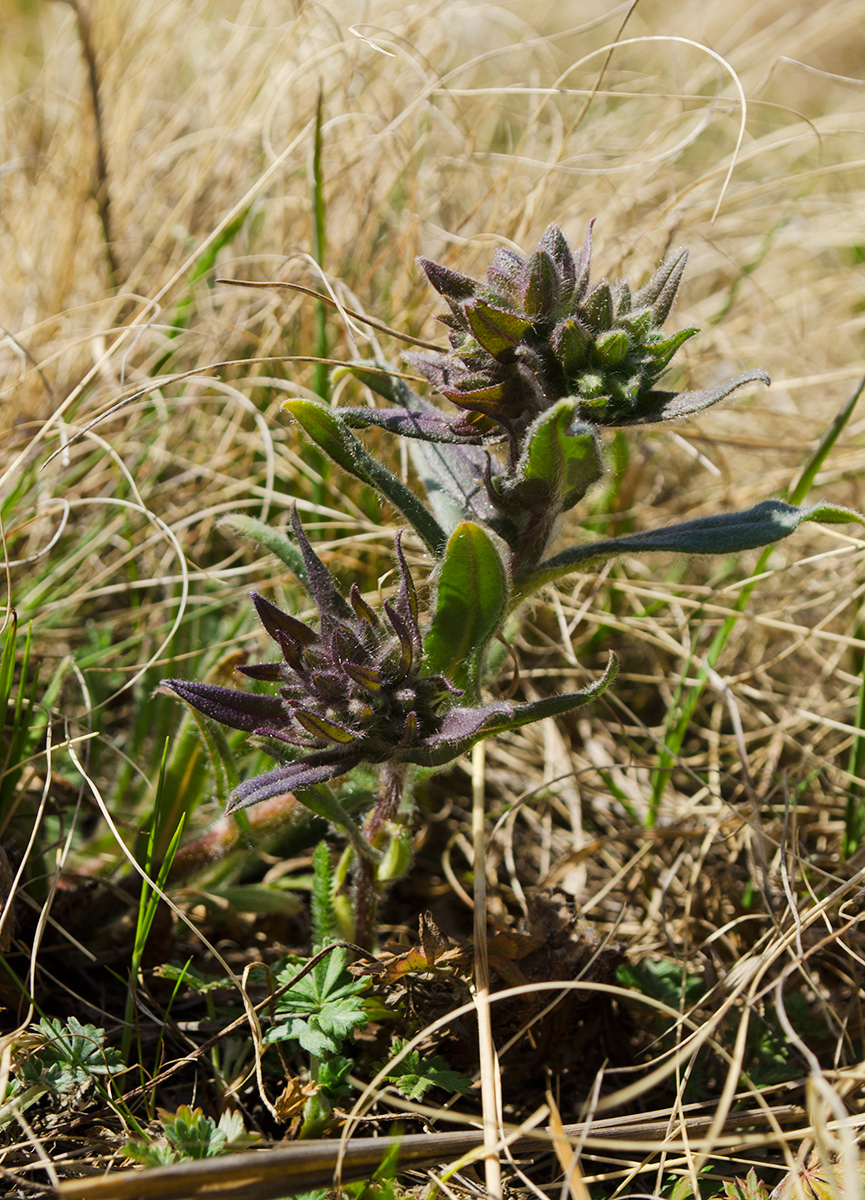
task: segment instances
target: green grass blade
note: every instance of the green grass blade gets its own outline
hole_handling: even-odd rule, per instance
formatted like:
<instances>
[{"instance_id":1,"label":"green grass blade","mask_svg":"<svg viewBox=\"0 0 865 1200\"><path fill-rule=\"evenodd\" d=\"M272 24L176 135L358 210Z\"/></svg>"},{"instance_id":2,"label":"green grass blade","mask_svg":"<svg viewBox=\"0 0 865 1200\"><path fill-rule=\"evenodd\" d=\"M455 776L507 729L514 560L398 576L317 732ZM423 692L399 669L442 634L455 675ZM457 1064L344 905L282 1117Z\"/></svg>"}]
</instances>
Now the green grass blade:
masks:
<instances>
[{"instance_id":1,"label":"green grass blade","mask_svg":"<svg viewBox=\"0 0 865 1200\"><path fill-rule=\"evenodd\" d=\"M172 818L171 809L165 805L168 752L168 741L166 740L162 756L152 819L142 865L147 879L142 877L138 911L130 967L130 988L127 994L121 1053L124 1062L128 1062L135 1014L135 988L144 952L160 900L160 894L164 889L180 840L185 821L185 813L181 813L176 826L168 835L169 822ZM150 885L155 863L159 863L155 889ZM159 855L159 844L167 840L167 847L164 856Z\"/></svg>"},{"instance_id":2,"label":"green grass blade","mask_svg":"<svg viewBox=\"0 0 865 1200\"><path fill-rule=\"evenodd\" d=\"M313 257L323 272L325 267L327 240L322 163L322 151L323 93L320 87L317 102L312 161L312 203L313 223L312 227ZM328 312L323 300L316 303L316 356L322 359L328 358L329 345L328 330ZM326 401L330 400L330 381L327 363L320 362L315 364L313 376L313 389Z\"/></svg>"},{"instance_id":3,"label":"green grass blade","mask_svg":"<svg viewBox=\"0 0 865 1200\"><path fill-rule=\"evenodd\" d=\"M854 392L841 408L815 450L788 496L789 501L794 504L799 504L808 495L816 476L848 421L865 388L865 375Z\"/></svg>"}]
</instances>

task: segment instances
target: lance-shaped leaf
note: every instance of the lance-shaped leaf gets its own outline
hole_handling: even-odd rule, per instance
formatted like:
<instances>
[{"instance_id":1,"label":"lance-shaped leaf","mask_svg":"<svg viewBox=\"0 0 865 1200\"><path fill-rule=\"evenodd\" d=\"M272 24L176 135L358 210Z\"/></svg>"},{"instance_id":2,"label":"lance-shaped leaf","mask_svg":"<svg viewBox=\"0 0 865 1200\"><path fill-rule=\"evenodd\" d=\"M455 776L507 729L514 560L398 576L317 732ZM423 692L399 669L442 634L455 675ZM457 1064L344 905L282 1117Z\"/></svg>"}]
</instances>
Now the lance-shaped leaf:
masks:
<instances>
[{"instance_id":1,"label":"lance-shaped leaf","mask_svg":"<svg viewBox=\"0 0 865 1200\"><path fill-rule=\"evenodd\" d=\"M578 692L561 694L514 706L512 714L502 720L494 719L484 726L481 736L488 737L525 726L547 718L559 716L584 706L598 698L610 685L615 679L618 671L618 661L616 655L611 652L607 668L601 678Z\"/></svg>"},{"instance_id":2,"label":"lance-shaped leaf","mask_svg":"<svg viewBox=\"0 0 865 1200\"><path fill-rule=\"evenodd\" d=\"M833 524L863 522L862 515L848 508L823 502L807 508L801 508L777 499L769 499L745 511L714 515L658 529L573 547L551 558L516 581L520 596L524 597L543 585L568 574L589 563L595 563L626 553L665 552L705 555L736 553L769 545L789 536L806 520Z\"/></svg>"},{"instance_id":3,"label":"lance-shaped leaf","mask_svg":"<svg viewBox=\"0 0 865 1200\"><path fill-rule=\"evenodd\" d=\"M304 730L316 737L341 745L349 745L359 740L357 734L349 728L322 715L300 706L294 706L292 712L293 717Z\"/></svg>"},{"instance_id":4,"label":"lance-shaped leaf","mask_svg":"<svg viewBox=\"0 0 865 1200\"><path fill-rule=\"evenodd\" d=\"M297 789L313 787L331 780L353 768L362 760L362 756L346 748L335 748L331 750L324 750L305 755L300 761L278 767L242 783L231 793L226 811L227 815L260 802L295 793Z\"/></svg>"},{"instance_id":5,"label":"lance-shaped leaf","mask_svg":"<svg viewBox=\"0 0 865 1200\"><path fill-rule=\"evenodd\" d=\"M374 360L349 363L333 372L334 382L346 375L352 375L397 408L377 409L366 407L340 407L339 416L351 428L379 427L397 435L427 441L464 443L471 440L465 436L454 433L451 424L436 407L418 395L386 364ZM479 443L482 439L480 433L476 439Z\"/></svg>"},{"instance_id":6,"label":"lance-shaped leaf","mask_svg":"<svg viewBox=\"0 0 865 1200\"><path fill-rule=\"evenodd\" d=\"M457 686L476 693L483 654L490 639L499 628L506 609L508 594L507 573L500 553L491 535L479 525L466 521L458 525L448 542L438 576L435 611L424 645L427 671L447 676Z\"/></svg>"},{"instance_id":7,"label":"lance-shaped leaf","mask_svg":"<svg viewBox=\"0 0 865 1200\"><path fill-rule=\"evenodd\" d=\"M287 538L284 533L257 519L244 514L230 514L219 521L219 527L226 527L243 536L252 539L274 554L289 568L309 592L309 583L303 556L298 547Z\"/></svg>"},{"instance_id":8,"label":"lance-shaped leaf","mask_svg":"<svg viewBox=\"0 0 865 1200\"><path fill-rule=\"evenodd\" d=\"M614 314L614 308L611 288L607 280L602 279L595 287L586 299L583 309L583 318L596 334L610 329Z\"/></svg>"},{"instance_id":9,"label":"lance-shaped leaf","mask_svg":"<svg viewBox=\"0 0 865 1200\"><path fill-rule=\"evenodd\" d=\"M509 720L515 712L514 706L503 700L471 708L455 708L444 716L436 733L426 738L423 745L405 755L405 760L421 766L432 767L442 766L465 753L478 741L487 736L485 728L492 720Z\"/></svg>"},{"instance_id":10,"label":"lance-shaped leaf","mask_svg":"<svg viewBox=\"0 0 865 1200\"><path fill-rule=\"evenodd\" d=\"M459 754L464 753L481 740L575 710L597 699L615 679L618 667L616 656L611 654L608 666L601 678L581 691L561 694L525 704L513 705L501 702L472 710L464 710L459 722L465 724L465 728L461 730L456 720L451 723L450 738L443 737L441 733L427 740L427 746L410 760L431 767L445 764ZM472 713L471 721L467 720L466 713Z\"/></svg>"},{"instance_id":11,"label":"lance-shaped leaf","mask_svg":"<svg viewBox=\"0 0 865 1200\"><path fill-rule=\"evenodd\" d=\"M479 435L474 439L455 433L450 422L442 414L417 412L398 409L340 408L340 416L350 428L357 429L376 427L396 435L431 442L480 444L484 439Z\"/></svg>"},{"instance_id":12,"label":"lance-shaped leaf","mask_svg":"<svg viewBox=\"0 0 865 1200\"><path fill-rule=\"evenodd\" d=\"M401 481L364 449L335 411L318 402L302 399L289 399L281 406L294 417L312 440L342 468L378 491L407 519L433 554L439 557L446 541L446 534L432 514Z\"/></svg>"},{"instance_id":13,"label":"lance-shaped leaf","mask_svg":"<svg viewBox=\"0 0 865 1200\"><path fill-rule=\"evenodd\" d=\"M194 681L166 680L155 690L162 694L175 694L208 717L224 725L251 733L266 724L284 720L284 705L278 697L259 695L217 685Z\"/></svg>"},{"instance_id":14,"label":"lance-shaped leaf","mask_svg":"<svg viewBox=\"0 0 865 1200\"><path fill-rule=\"evenodd\" d=\"M529 485L533 491L538 483L548 485L551 505L557 513L567 511L581 499L589 487L601 477L603 470L597 438L590 427L575 420L579 405L574 399L563 399L538 417L526 435L526 444L516 470L518 492L523 483Z\"/></svg>"},{"instance_id":15,"label":"lance-shaped leaf","mask_svg":"<svg viewBox=\"0 0 865 1200\"><path fill-rule=\"evenodd\" d=\"M655 390L648 391L634 401L620 404L613 402L594 404L587 410L587 416L596 424L612 427L621 427L675 420L704 410L729 396L734 390L751 383L760 382L768 386L771 382L767 372L758 369L749 371L716 387L678 393Z\"/></svg>"}]
</instances>

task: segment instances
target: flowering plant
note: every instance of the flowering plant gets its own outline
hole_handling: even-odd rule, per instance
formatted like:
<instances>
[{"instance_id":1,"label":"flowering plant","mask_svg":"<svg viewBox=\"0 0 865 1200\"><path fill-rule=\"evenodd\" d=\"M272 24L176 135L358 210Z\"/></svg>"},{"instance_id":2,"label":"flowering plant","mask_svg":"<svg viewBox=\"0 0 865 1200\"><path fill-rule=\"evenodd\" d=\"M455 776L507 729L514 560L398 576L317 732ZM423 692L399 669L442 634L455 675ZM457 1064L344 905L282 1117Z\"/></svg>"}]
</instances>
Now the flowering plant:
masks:
<instances>
[{"instance_id":1,"label":"flowering plant","mask_svg":"<svg viewBox=\"0 0 865 1200\"><path fill-rule=\"evenodd\" d=\"M264 629L280 650L281 660L238 667L248 679L279 685L275 694L261 694L195 681L167 680L161 685L216 722L253 734L281 766L241 784L231 795L228 812L304 788L328 782L364 763L440 767L467 751L477 740L584 704L601 693L615 674L612 665L597 685L545 701L514 705L502 700L484 704L464 704L465 692L435 668L446 659L457 668L450 634L466 613L459 614L462 543L472 532L464 530L457 536L439 587L440 603L424 643L420 631L417 596L398 533L395 549L401 583L392 604L385 599L380 616L353 585L346 603L306 536L294 509L291 522L306 568L304 580L320 612L317 630L252 592L252 601ZM477 655L495 626L495 612L474 631L472 651Z\"/></svg>"},{"instance_id":2,"label":"flowering plant","mask_svg":"<svg viewBox=\"0 0 865 1200\"><path fill-rule=\"evenodd\" d=\"M641 288L591 281L592 226L575 257L560 229L551 225L531 256L499 249L482 282L424 258L418 262L448 307L449 350L407 354L406 361L456 413L450 414L409 387L395 367L374 362L353 362L344 367L389 405L336 409L309 399L291 399L283 405L305 432L338 466L373 488L399 512L434 559L430 615L422 615L399 533L395 548L399 587L377 612L353 583L346 601L292 512L293 545L277 532L238 516L233 523L277 551L292 568L319 609L317 626L304 623L255 593L252 600L263 627L279 651L279 659L238 668L248 680L276 687L270 694L175 679L162 686L210 718L252 735L280 765L234 789L229 812L296 791L347 831L357 851L357 921L368 936L374 861L380 880L394 874L385 847L406 841L411 771L444 766L482 739L573 709L599 696L615 676L616 661L587 689L527 703L483 699L490 642L503 634L506 620L538 587L575 571L625 552L729 553L771 544L811 519L844 523L860 519L849 509L824 503L806 509L771 498L744 512L722 514L616 538L580 541L553 554L564 518L604 474L602 433L608 427L664 422L697 413L749 383L769 383L764 371L750 371L714 388L675 393L658 386L676 351L699 331L690 326L670 335L663 331L685 269L687 252L676 252ZM359 830L325 786L364 763L376 766L380 780L378 799ZM353 431L376 426L409 439L422 494L410 488L364 447Z\"/></svg>"}]
</instances>

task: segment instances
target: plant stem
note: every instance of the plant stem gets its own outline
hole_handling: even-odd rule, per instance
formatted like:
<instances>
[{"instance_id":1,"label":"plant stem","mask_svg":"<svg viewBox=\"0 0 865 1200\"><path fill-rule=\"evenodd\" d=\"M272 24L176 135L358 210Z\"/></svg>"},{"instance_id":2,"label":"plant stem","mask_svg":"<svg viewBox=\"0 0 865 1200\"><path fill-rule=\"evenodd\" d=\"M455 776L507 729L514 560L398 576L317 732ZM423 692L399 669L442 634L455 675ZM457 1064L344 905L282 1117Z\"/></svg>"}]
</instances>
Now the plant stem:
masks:
<instances>
[{"instance_id":1,"label":"plant stem","mask_svg":"<svg viewBox=\"0 0 865 1200\"><path fill-rule=\"evenodd\" d=\"M494 1200L500 1200L502 1193L500 1160L496 1146L499 1140L500 1110L498 1098L496 1053L492 1033L489 1000L489 970L486 922L485 817L484 794L485 770L485 742L477 742L472 753L473 806L472 810L474 925L474 997L477 1013L485 1156L484 1161L487 1194Z\"/></svg>"},{"instance_id":2,"label":"plant stem","mask_svg":"<svg viewBox=\"0 0 865 1200\"><path fill-rule=\"evenodd\" d=\"M371 948L375 938L377 895L375 886L378 843L386 836L399 812L406 785L407 769L403 764L382 764L379 778L378 799L364 826L363 834L366 840L368 853L356 856L354 884L354 902L356 925L355 938L358 944L367 950Z\"/></svg>"}]
</instances>

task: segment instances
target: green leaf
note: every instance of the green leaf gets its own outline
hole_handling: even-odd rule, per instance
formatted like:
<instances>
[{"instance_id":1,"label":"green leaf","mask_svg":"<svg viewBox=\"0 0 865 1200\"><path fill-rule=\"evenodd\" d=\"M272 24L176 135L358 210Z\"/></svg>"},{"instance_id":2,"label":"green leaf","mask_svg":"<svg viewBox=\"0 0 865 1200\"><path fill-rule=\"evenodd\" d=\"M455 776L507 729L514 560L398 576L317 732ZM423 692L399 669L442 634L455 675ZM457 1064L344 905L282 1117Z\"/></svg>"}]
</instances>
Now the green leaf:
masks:
<instances>
[{"instance_id":1,"label":"green leaf","mask_svg":"<svg viewBox=\"0 0 865 1200\"><path fill-rule=\"evenodd\" d=\"M379 492L409 521L432 554L439 558L444 547L446 535L432 514L400 480L369 454L334 410L318 402L298 398L285 401L282 406L301 426L309 437L344 470Z\"/></svg>"},{"instance_id":2,"label":"green leaf","mask_svg":"<svg viewBox=\"0 0 865 1200\"><path fill-rule=\"evenodd\" d=\"M338 1053L345 1038L355 1031L366 1027L368 1018L361 996L367 986L366 981L353 979L346 969L346 952L341 949L336 949L323 959L276 1002L277 1022L264 1039L266 1044L287 1040L296 1040L309 1053L319 1058L326 1058ZM297 962L278 973L279 984L289 982L297 971Z\"/></svg>"},{"instance_id":3,"label":"green leaf","mask_svg":"<svg viewBox=\"0 0 865 1200\"><path fill-rule=\"evenodd\" d=\"M443 674L458 686L474 692L483 654L490 639L499 628L505 612L508 595L507 574L501 555L491 535L479 525L465 520L457 526L449 540L438 578L434 616L424 644L427 670L431 673Z\"/></svg>"},{"instance_id":4,"label":"green leaf","mask_svg":"<svg viewBox=\"0 0 865 1200\"><path fill-rule=\"evenodd\" d=\"M305 563L300 549L282 532L255 518L242 514L229 514L218 522L220 528L227 527L242 536L252 539L277 556L293 573L309 592L309 583Z\"/></svg>"},{"instance_id":5,"label":"green leaf","mask_svg":"<svg viewBox=\"0 0 865 1200\"><path fill-rule=\"evenodd\" d=\"M317 844L313 856L313 878L311 900L311 914L313 939L316 944L323 945L338 939L338 926L333 903L334 883L334 875L330 859L330 854L326 841L322 841Z\"/></svg>"},{"instance_id":6,"label":"green leaf","mask_svg":"<svg viewBox=\"0 0 865 1200\"><path fill-rule=\"evenodd\" d=\"M493 306L478 297L464 302L463 309L475 338L485 350L495 358L504 353L512 350L531 326L531 321L516 314Z\"/></svg>"},{"instance_id":7,"label":"green leaf","mask_svg":"<svg viewBox=\"0 0 865 1200\"><path fill-rule=\"evenodd\" d=\"M550 255L544 249L538 249L530 256L523 266L518 284L523 302L524 311L531 320L546 319L550 317L558 298L559 284L555 263Z\"/></svg>"},{"instance_id":8,"label":"green leaf","mask_svg":"<svg viewBox=\"0 0 865 1200\"><path fill-rule=\"evenodd\" d=\"M543 585L568 574L584 564L610 558L623 553L668 552L691 554L728 554L766 546L789 536L805 521L829 523L847 523L862 522L864 517L849 508L822 502L808 508L800 508L772 498L742 512L718 514L659 529L573 547L551 558L517 581L523 597Z\"/></svg>"},{"instance_id":9,"label":"green leaf","mask_svg":"<svg viewBox=\"0 0 865 1200\"><path fill-rule=\"evenodd\" d=\"M624 963L618 968L616 977L618 983L659 1001L675 1010L683 1004L689 1008L695 1004L702 994L703 984L700 977L687 974L681 964L664 959L646 959L637 964Z\"/></svg>"},{"instance_id":10,"label":"green leaf","mask_svg":"<svg viewBox=\"0 0 865 1200\"><path fill-rule=\"evenodd\" d=\"M757 1178L753 1166L744 1180L737 1177L733 1183L723 1182L723 1194L726 1200L769 1200L769 1191L765 1183ZM812 1196L816 1198L818 1194L812 1187L802 1188L803 1194ZM831 1188L827 1188L827 1194L832 1194Z\"/></svg>"},{"instance_id":11,"label":"green leaf","mask_svg":"<svg viewBox=\"0 0 865 1200\"><path fill-rule=\"evenodd\" d=\"M319 1065L316 1082L327 1092L331 1100L336 1100L347 1094L352 1090L350 1085L344 1082L347 1076L354 1066L353 1059L343 1056L335 1055Z\"/></svg>"},{"instance_id":12,"label":"green leaf","mask_svg":"<svg viewBox=\"0 0 865 1200\"><path fill-rule=\"evenodd\" d=\"M486 455L480 448L470 445L438 444L412 438L410 448L412 462L426 493L426 500L437 520L449 534L461 520L469 519L482 523L489 522L495 515L495 510L487 498L483 483ZM403 380L387 374L388 364L373 360L373 365L379 368L381 373L370 371L366 362L357 361L337 370L335 377L349 372L387 400L412 413L441 416L440 411L416 394Z\"/></svg>"},{"instance_id":13,"label":"green leaf","mask_svg":"<svg viewBox=\"0 0 865 1200\"><path fill-rule=\"evenodd\" d=\"M127 1143L123 1153L149 1167L163 1166L178 1162L198 1160L222 1155L252 1144L259 1139L259 1134L247 1134L240 1113L224 1112L217 1123L199 1108L192 1109L182 1104L175 1114L160 1108L159 1113L163 1125L165 1142L135 1140Z\"/></svg>"},{"instance_id":14,"label":"green leaf","mask_svg":"<svg viewBox=\"0 0 865 1200\"><path fill-rule=\"evenodd\" d=\"M227 989L231 987L231 981L226 977L219 976L207 978L198 972L187 963L182 967L175 964L159 964L152 970L155 976L181 983L196 994L205 994Z\"/></svg>"},{"instance_id":15,"label":"green leaf","mask_svg":"<svg viewBox=\"0 0 865 1200\"><path fill-rule=\"evenodd\" d=\"M221 900L238 912L256 914L277 914L296 918L305 907L298 896L286 888L263 883L248 883L221 887L219 895Z\"/></svg>"},{"instance_id":16,"label":"green leaf","mask_svg":"<svg viewBox=\"0 0 865 1200\"><path fill-rule=\"evenodd\" d=\"M602 677L594 683L579 692L562 694L515 706L512 716L497 720L493 718L482 730L479 737L484 738L521 727L551 717L558 716L583 706L597 699L615 679L618 669L618 661L615 655L611 653L609 663Z\"/></svg>"},{"instance_id":17,"label":"green leaf","mask_svg":"<svg viewBox=\"0 0 865 1200\"><path fill-rule=\"evenodd\" d=\"M103 1030L92 1025L83 1024L71 1016L64 1025L58 1020L43 1017L38 1024L31 1027L34 1033L45 1038L45 1045L28 1055L18 1071L22 1081L30 1085L38 1085L61 1094L70 1094L90 1083L94 1076L110 1075L125 1068L117 1051L104 1046L106 1034Z\"/></svg>"},{"instance_id":18,"label":"green leaf","mask_svg":"<svg viewBox=\"0 0 865 1200\"><path fill-rule=\"evenodd\" d=\"M534 484L538 481L550 487L551 505L557 513L567 511L581 499L589 487L601 477L603 470L597 439L591 427L575 420L579 404L574 399L562 399L539 417L527 433L525 447L516 471L520 483Z\"/></svg>"},{"instance_id":19,"label":"green leaf","mask_svg":"<svg viewBox=\"0 0 865 1200\"><path fill-rule=\"evenodd\" d=\"M442 1058L437 1056L428 1057L422 1056L418 1050L413 1050L400 1061L388 1069L387 1080L395 1085L400 1092L411 1100L421 1100L426 1092L433 1087L438 1087L453 1093L468 1093L472 1086L471 1081L452 1070ZM373 1065L372 1070L378 1072L384 1064L378 1063ZM394 1047L397 1052L402 1048L398 1041Z\"/></svg>"}]
</instances>

